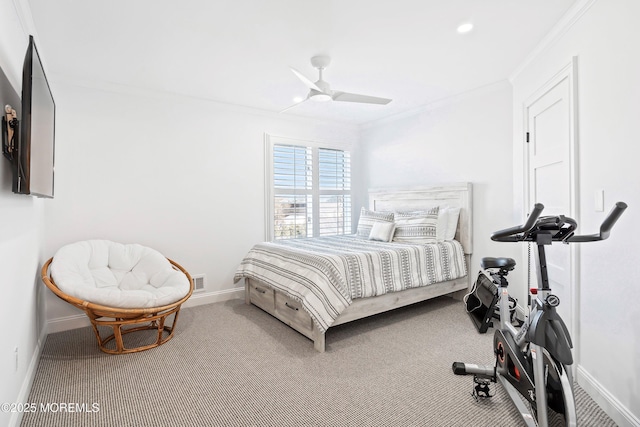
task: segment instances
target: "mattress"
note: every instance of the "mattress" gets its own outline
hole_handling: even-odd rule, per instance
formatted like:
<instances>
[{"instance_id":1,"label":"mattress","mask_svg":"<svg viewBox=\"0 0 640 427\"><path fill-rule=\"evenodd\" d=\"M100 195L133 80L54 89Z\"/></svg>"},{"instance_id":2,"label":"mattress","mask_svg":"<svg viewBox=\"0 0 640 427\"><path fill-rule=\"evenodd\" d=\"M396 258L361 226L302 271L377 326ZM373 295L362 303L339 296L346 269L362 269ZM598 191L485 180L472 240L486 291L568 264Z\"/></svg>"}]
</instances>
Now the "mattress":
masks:
<instances>
[{"instance_id":1,"label":"mattress","mask_svg":"<svg viewBox=\"0 0 640 427\"><path fill-rule=\"evenodd\" d=\"M300 302L316 324L321 332L325 332L340 314L354 299L371 297L465 277L467 273L463 248L456 240L430 244L414 244L374 241L353 235L298 239L282 240L257 244L249 252L241 263L235 274L234 281L246 278L257 280Z\"/></svg>"}]
</instances>

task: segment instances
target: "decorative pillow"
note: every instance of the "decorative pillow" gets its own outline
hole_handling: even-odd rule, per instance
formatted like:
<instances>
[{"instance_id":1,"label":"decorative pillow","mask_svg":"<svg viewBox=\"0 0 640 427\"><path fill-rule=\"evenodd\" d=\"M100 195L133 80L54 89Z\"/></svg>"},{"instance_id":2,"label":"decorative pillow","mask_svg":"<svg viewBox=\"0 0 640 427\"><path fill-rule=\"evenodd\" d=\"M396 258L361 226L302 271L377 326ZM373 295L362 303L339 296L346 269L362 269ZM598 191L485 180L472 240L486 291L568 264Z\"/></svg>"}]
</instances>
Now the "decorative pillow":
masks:
<instances>
[{"instance_id":1,"label":"decorative pillow","mask_svg":"<svg viewBox=\"0 0 640 427\"><path fill-rule=\"evenodd\" d=\"M371 233L372 226L376 222L384 222L393 224L394 220L394 212L389 212L373 211L366 209L362 207L358 223L356 234L361 237L368 238Z\"/></svg>"},{"instance_id":2,"label":"decorative pillow","mask_svg":"<svg viewBox=\"0 0 640 427\"><path fill-rule=\"evenodd\" d=\"M430 210L423 213L412 212L404 213L395 213L396 228L393 241L409 243L415 243L419 244L426 243L436 243L436 233L438 218L439 207L435 207Z\"/></svg>"},{"instance_id":3,"label":"decorative pillow","mask_svg":"<svg viewBox=\"0 0 640 427\"><path fill-rule=\"evenodd\" d=\"M395 227L395 223L377 221L373 223L368 239L371 240L386 242L391 242L394 235Z\"/></svg>"}]
</instances>

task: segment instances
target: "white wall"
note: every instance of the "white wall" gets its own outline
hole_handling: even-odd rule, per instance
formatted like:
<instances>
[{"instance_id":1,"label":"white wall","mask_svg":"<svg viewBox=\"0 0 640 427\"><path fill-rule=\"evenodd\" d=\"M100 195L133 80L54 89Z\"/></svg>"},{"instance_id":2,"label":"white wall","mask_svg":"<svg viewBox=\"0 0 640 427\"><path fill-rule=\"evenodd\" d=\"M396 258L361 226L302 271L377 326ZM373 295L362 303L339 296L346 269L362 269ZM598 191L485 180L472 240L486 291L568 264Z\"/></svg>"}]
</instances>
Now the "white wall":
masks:
<instances>
[{"instance_id":1,"label":"white wall","mask_svg":"<svg viewBox=\"0 0 640 427\"><path fill-rule=\"evenodd\" d=\"M361 141L365 174L364 188L379 188L386 187L409 188L436 184L468 181L473 183L473 254L469 270L472 275L477 274L480 258L487 256L519 256L514 246L496 243L490 240L491 232L513 225L512 149L511 145L512 129L512 95L510 83L502 81L426 107L414 113L372 124L363 129Z\"/></svg>"},{"instance_id":2,"label":"white wall","mask_svg":"<svg viewBox=\"0 0 640 427\"><path fill-rule=\"evenodd\" d=\"M640 59L637 54L640 31L636 21L640 13L640 3L636 0L581 1L585 12L568 30L554 40L513 78L514 96L514 157L516 166L523 164L521 119L524 101L577 55L578 95L578 112L579 224L582 232L595 232L606 214L616 201L626 201L629 207L606 242L583 244L580 248L579 273L579 335L573 339L579 354L577 369L579 382L614 419L620 425L640 425L640 334L638 330L640 287L637 279L640 275L638 256L640 229L640 202L638 156L638 120L640 116ZM516 205L523 205L522 174L516 169L514 175ZM595 190L604 190L606 212L596 212L594 202Z\"/></svg>"},{"instance_id":3,"label":"white wall","mask_svg":"<svg viewBox=\"0 0 640 427\"><path fill-rule=\"evenodd\" d=\"M637 324L639 299L637 249L639 197L635 122L639 116L640 62L635 53L640 34L633 19L640 15L638 0L598 0L582 18L514 78L512 87L504 81L430 106L417 112L356 128L352 126L288 119L272 114L192 99L86 88L53 82L58 110L56 158L56 199L44 201L9 193L8 162L0 159L1 188L0 283L3 292L1 321L5 326L0 364L2 402L25 400L43 326L39 265L65 243L88 238L103 238L151 245L185 266L192 274L207 274L207 294L219 294L235 288L232 278L236 265L251 245L263 239L263 132L301 139L358 142L363 155L354 174L361 185L354 206L366 203L361 189L381 187L417 187L439 183L469 181L474 183L474 256L469 270L474 274L482 256L514 256L523 267L517 247L489 241L490 232L522 220L521 181L522 150L520 144L522 102L574 56L578 55L580 194L580 221L584 230L594 230L603 216L593 210L593 193L603 188L607 205L622 199L631 205L610 240L581 248L580 356L579 381L621 425L640 425L640 375L637 362L640 358L640 335L632 329ZM0 64L17 88L27 38L11 0L0 0ZM79 312L47 293L49 323ZM10 414L0 413L0 425L10 424ZM15 367L14 347L19 347L18 371Z\"/></svg>"},{"instance_id":4,"label":"white wall","mask_svg":"<svg viewBox=\"0 0 640 427\"><path fill-rule=\"evenodd\" d=\"M11 167L8 161L0 156L0 295L0 324L3 330L0 342L0 403L26 402L39 355L45 328L44 324L43 287L39 277L41 261L42 231L42 211L46 206L46 201L34 199L30 196L12 194L11 188ZM24 32L13 2L9 0L0 0L0 66L11 83L0 90L0 103L4 114L4 105L10 102L18 111L21 82L22 65L28 42L28 35ZM0 426L17 425L22 415L18 413L0 411Z\"/></svg>"},{"instance_id":5,"label":"white wall","mask_svg":"<svg viewBox=\"0 0 640 427\"><path fill-rule=\"evenodd\" d=\"M120 91L86 88L58 82L56 100L58 109L56 157L56 195L46 212L46 237L45 252L51 257L61 245L79 240L101 238L127 243L135 242L155 248L182 265L192 274L206 274L206 296L231 296L228 291L238 287L232 282L235 270L250 247L264 239L264 133L306 140L357 143L357 128L352 125L331 124L309 120L285 118L277 114L183 97L143 93L127 94ZM59 330L78 325L63 321L68 317L80 312L49 294L47 318L53 323L52 330Z\"/></svg>"}]
</instances>

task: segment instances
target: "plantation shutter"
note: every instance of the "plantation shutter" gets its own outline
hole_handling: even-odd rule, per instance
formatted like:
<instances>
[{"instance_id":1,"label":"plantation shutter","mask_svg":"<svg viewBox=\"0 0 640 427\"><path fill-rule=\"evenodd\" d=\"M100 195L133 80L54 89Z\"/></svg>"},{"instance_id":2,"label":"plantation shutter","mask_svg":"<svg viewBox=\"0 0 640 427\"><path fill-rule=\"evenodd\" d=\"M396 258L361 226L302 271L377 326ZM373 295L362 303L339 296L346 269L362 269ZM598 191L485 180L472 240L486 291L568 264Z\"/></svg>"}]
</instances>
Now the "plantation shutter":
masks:
<instances>
[{"instance_id":1,"label":"plantation shutter","mask_svg":"<svg viewBox=\"0 0 640 427\"><path fill-rule=\"evenodd\" d=\"M351 234L351 160L349 151L297 145L273 144L272 153L273 195L273 238L278 239L310 237L324 235Z\"/></svg>"},{"instance_id":2,"label":"plantation shutter","mask_svg":"<svg viewBox=\"0 0 640 427\"><path fill-rule=\"evenodd\" d=\"M318 148L319 198L319 235L349 234L351 230L351 170L350 153L341 150Z\"/></svg>"},{"instance_id":3,"label":"plantation shutter","mask_svg":"<svg viewBox=\"0 0 640 427\"><path fill-rule=\"evenodd\" d=\"M284 145L274 145L273 150L274 217L274 239L305 237L313 237L313 205L312 201L313 183L312 151L311 147Z\"/></svg>"}]
</instances>

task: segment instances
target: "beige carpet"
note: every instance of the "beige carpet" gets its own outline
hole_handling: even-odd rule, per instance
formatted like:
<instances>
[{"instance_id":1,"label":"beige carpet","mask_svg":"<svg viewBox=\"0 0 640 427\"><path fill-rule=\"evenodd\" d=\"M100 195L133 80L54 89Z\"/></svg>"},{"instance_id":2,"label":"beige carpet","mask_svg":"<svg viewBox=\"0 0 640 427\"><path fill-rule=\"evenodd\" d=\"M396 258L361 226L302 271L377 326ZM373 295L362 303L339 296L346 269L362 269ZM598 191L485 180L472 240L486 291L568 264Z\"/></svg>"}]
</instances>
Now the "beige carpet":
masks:
<instances>
[{"instance_id":1,"label":"beige carpet","mask_svg":"<svg viewBox=\"0 0 640 427\"><path fill-rule=\"evenodd\" d=\"M259 309L237 300L182 310L175 338L161 347L136 354L114 356L100 353L90 327L49 335L45 345L28 402L48 404L50 410L24 414L22 426L398 426L518 426L523 422L499 385L492 386L496 397L478 402L471 397L472 377L455 376L450 369L453 361L492 364L492 330L483 335L477 333L459 301L444 297L334 328L327 333L327 352L314 352L312 342ZM578 386L576 393L579 426L601 426L615 425ZM60 403L69 403L63 411ZM68 412L69 407L81 411Z\"/></svg>"}]
</instances>

